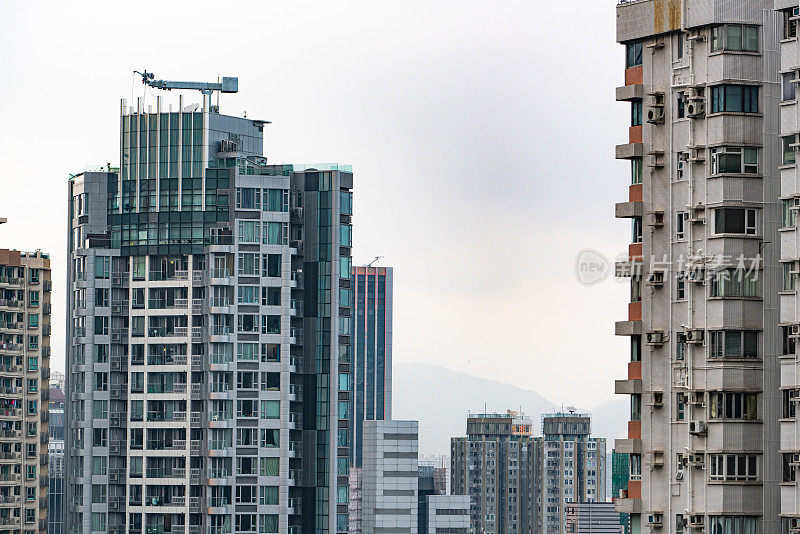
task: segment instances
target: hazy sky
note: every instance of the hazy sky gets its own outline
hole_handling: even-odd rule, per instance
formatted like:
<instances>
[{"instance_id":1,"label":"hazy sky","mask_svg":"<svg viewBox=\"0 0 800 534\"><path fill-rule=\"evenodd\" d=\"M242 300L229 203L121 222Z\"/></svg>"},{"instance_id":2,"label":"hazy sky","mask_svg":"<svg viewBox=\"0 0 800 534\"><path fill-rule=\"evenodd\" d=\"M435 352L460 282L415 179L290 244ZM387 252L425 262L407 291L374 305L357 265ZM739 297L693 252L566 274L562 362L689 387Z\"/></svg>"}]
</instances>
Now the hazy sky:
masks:
<instances>
[{"instance_id":1,"label":"hazy sky","mask_svg":"<svg viewBox=\"0 0 800 534\"><path fill-rule=\"evenodd\" d=\"M627 199L628 166L613 159L614 145L626 141L628 107L614 101L614 87L623 83L623 51L614 41L615 1L423 2L29 2L1 0L0 19L0 215L10 218L0 229L0 246L28 250L40 248L53 255L54 301L53 368L63 368L67 177L92 165L119 162L119 99L144 95L131 71L146 68L167 79L213 81L219 76L239 76L240 93L222 97L221 112L273 121L265 130L265 152L273 163L336 161L354 165L354 255L360 263L382 254L383 264L395 266L394 358L399 361L424 361L536 390L553 402L589 407L613 397L613 379L625 377L627 341L613 335L613 321L625 319L627 287L611 280L588 288L577 282L573 266L577 251L589 247L612 257L625 250L630 233L628 220L614 220L614 203Z\"/></svg>"}]
</instances>

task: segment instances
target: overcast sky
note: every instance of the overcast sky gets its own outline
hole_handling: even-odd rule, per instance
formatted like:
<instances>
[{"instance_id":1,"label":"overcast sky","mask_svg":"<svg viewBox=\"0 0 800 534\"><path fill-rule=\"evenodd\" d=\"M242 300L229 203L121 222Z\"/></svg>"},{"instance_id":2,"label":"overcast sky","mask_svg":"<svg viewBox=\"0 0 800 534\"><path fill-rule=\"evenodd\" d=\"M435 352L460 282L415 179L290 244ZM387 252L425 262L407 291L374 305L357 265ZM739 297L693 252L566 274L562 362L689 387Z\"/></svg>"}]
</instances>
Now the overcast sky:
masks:
<instances>
[{"instance_id":1,"label":"overcast sky","mask_svg":"<svg viewBox=\"0 0 800 534\"><path fill-rule=\"evenodd\" d=\"M613 380L626 377L627 340L613 336L613 321L625 319L627 286L610 280L587 288L574 277L575 254L588 246L612 257L627 249L629 221L614 219L614 202L627 200L628 166L613 159L614 145L626 141L628 110L614 99L614 87L623 83L623 51L614 41L615 1L606 1L430 2L30 2L2 0L0 12L0 215L10 218L0 229L0 246L28 250L40 248L52 254L54 286L53 369L63 369L65 317L66 183L69 174L119 159L119 100L144 95L131 71L145 68L166 79L213 81L219 76L239 76L239 94L222 96L221 112L273 121L265 130L265 154L273 163L338 161L355 167L354 256L362 264L381 254L395 270L394 358L398 361L424 361L536 390L553 402L589 407L613 397ZM483 405L478 391L475 409Z\"/></svg>"}]
</instances>

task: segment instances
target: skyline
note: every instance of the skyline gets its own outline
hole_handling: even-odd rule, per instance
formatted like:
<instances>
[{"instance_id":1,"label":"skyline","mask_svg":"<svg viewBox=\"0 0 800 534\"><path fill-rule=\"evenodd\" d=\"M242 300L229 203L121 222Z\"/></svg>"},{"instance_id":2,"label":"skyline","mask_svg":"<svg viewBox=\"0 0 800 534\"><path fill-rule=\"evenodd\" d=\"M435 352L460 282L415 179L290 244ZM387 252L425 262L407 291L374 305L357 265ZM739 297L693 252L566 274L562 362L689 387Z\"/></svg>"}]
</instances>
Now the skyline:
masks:
<instances>
[{"instance_id":1,"label":"skyline","mask_svg":"<svg viewBox=\"0 0 800 534\"><path fill-rule=\"evenodd\" d=\"M624 373L626 344L613 336L612 318L624 312L625 285L608 281L588 288L576 281L573 264L578 251L590 245L609 257L617 255L628 231L626 222L611 220L609 206L625 192L625 184L616 179L626 168L606 155L625 130L626 106L609 101L625 54L613 41L614 10L586 1L580 18L588 21L580 39L574 39L575 7L551 4L533 7L514 2L503 8L451 3L387 10L362 2L342 8L321 5L310 16L300 7L257 6L253 20L270 24L262 35L237 31L240 19L230 12L215 13L215 29L236 43L237 54L224 47L193 55L193 37L184 28L204 27L207 3L188 14L179 6L158 6L164 20L175 14L185 23L166 39L170 54L157 45L160 27L143 25L117 7L94 3L93 17L82 18L58 4L41 13L26 4L11 4L15 15L0 22L0 43L26 52L2 57L0 65L10 78L0 89L0 110L17 128L0 133L0 161L11 179L0 213L10 221L0 228L4 247L26 249L35 246L53 256L55 322L53 368L63 370L66 212L64 202L68 174L82 171L86 165L118 164L118 99L141 95L141 87L130 71L146 67L165 79L213 80L219 75L240 77L240 95L222 96L222 113L253 116L274 122L265 129L265 151L271 162L337 160L353 165L360 178L355 194L354 263L364 264L377 255L396 268L395 361L422 361L532 389L554 402L590 406L613 399L613 378ZM556 71L565 61L593 86L537 74ZM463 332L481 332L488 342L476 342ZM588 45L598 48L594 58L584 57ZM586 157L568 159L577 145ZM33 206L9 199L38 198ZM542 55L541 50L558 50L563 56ZM599 24L609 34L596 39ZM298 33L327 36L297 39ZM120 43L116 35L137 36Z\"/></svg>"}]
</instances>

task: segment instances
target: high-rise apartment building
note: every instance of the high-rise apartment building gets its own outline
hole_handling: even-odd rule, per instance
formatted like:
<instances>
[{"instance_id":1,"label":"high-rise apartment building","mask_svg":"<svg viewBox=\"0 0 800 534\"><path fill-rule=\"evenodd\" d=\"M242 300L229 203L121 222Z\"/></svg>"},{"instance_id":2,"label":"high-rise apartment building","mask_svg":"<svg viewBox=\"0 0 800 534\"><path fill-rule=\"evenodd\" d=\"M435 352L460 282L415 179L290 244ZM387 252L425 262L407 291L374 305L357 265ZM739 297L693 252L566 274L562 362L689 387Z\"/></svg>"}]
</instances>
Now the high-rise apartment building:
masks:
<instances>
[{"instance_id":1,"label":"high-rise apartment building","mask_svg":"<svg viewBox=\"0 0 800 534\"><path fill-rule=\"evenodd\" d=\"M361 467L363 451L363 421L368 420L391 420L392 380L392 345L393 269L389 267L353 266L354 308L355 318L353 336L354 351L353 362L353 441L351 449L354 467Z\"/></svg>"},{"instance_id":2,"label":"high-rise apartment building","mask_svg":"<svg viewBox=\"0 0 800 534\"><path fill-rule=\"evenodd\" d=\"M623 498L616 498L617 511L631 514L631 532L780 532L779 513L791 514L794 507L784 498L794 490L794 482L781 486L781 449L798 449L784 414L794 414L790 393L785 393L788 411L782 414L780 386L794 385L796 316L794 309L794 214L790 197L796 191L794 161L796 119L793 110L796 53L780 54L796 48L796 24L791 14L798 4L771 0L631 0L617 3L617 40L625 46L624 85L616 89L616 98L630 107L629 139L616 148L616 158L629 161L631 181L628 200L616 205L616 216L632 220L632 239L627 257L617 265L617 271L630 277L631 295L627 320L616 323L616 334L630 337L630 360L627 379L617 381L616 392L631 396L631 412L627 439L616 440L615 451L629 455L629 478ZM791 136L780 146L779 130ZM786 197L783 215L779 209L781 194Z\"/></svg>"},{"instance_id":3,"label":"high-rise apartment building","mask_svg":"<svg viewBox=\"0 0 800 534\"><path fill-rule=\"evenodd\" d=\"M797 163L798 132L800 128L797 99L800 68L800 48L798 44L798 21L800 17L800 7L797 1L775 0L775 8L778 12L778 25L780 29L780 126L779 159L781 216L779 226L782 284L779 298L781 334L782 341L779 353L781 409L779 415L781 464L780 509L783 530L800 531L800 492L797 485L797 471L800 467L800 427L797 418L797 404L800 400L800 361L797 357L797 340L800 336L800 300L797 295L800 266L800 254L797 211L800 204L800 176Z\"/></svg>"},{"instance_id":4,"label":"high-rise apartment building","mask_svg":"<svg viewBox=\"0 0 800 534\"><path fill-rule=\"evenodd\" d=\"M543 534L560 534L565 532L565 515L567 502L580 503L605 502L606 496L606 438L591 438L591 420L589 415L572 412L545 414L542 419L542 430L543 436L540 468L541 490L541 509L540 516Z\"/></svg>"},{"instance_id":5,"label":"high-rise apartment building","mask_svg":"<svg viewBox=\"0 0 800 534\"><path fill-rule=\"evenodd\" d=\"M51 438L48 449L48 471L49 479L47 528L47 534L62 534L63 530L64 496L64 443L63 439L55 439Z\"/></svg>"},{"instance_id":6,"label":"high-rise apartment building","mask_svg":"<svg viewBox=\"0 0 800 534\"><path fill-rule=\"evenodd\" d=\"M505 414L485 414L469 415L467 422L467 437L451 438L451 493L471 497L471 526L474 532L493 533L564 533L567 502L603 502L605 498L606 467L605 462L605 439L590 437L590 419L588 415L569 412L546 415L542 418L543 437L532 437L532 422L523 415L510 411Z\"/></svg>"},{"instance_id":7,"label":"high-rise apartment building","mask_svg":"<svg viewBox=\"0 0 800 534\"><path fill-rule=\"evenodd\" d=\"M48 482L48 445L49 441L48 414L51 319L51 277L49 256L38 251L32 254L0 248L0 532L19 532L44 534L47 530Z\"/></svg>"},{"instance_id":8,"label":"high-rise apartment building","mask_svg":"<svg viewBox=\"0 0 800 534\"><path fill-rule=\"evenodd\" d=\"M456 495L466 495L470 497L470 518L472 531L483 533L527 533L540 532L540 520L537 498L540 494L542 481L538 475L542 452L541 441L531 436L532 425L531 420L523 415L510 411L505 414L473 414L467 418L467 437L455 437L451 439L451 494Z\"/></svg>"},{"instance_id":9,"label":"high-rise apartment building","mask_svg":"<svg viewBox=\"0 0 800 534\"><path fill-rule=\"evenodd\" d=\"M364 450L362 474L362 514L361 527L363 532L370 533L388 532L414 534L418 532L418 421L372 420L364 422Z\"/></svg>"},{"instance_id":10,"label":"high-rise apartment building","mask_svg":"<svg viewBox=\"0 0 800 534\"><path fill-rule=\"evenodd\" d=\"M159 98L153 107L121 105L120 168L74 175L69 179L69 218L66 491L68 532L223 534L229 532L335 533L347 531L348 470L351 436L351 303L352 169L343 165L269 165L263 155L263 121L223 115L216 106L183 104L166 110Z\"/></svg>"}]
</instances>

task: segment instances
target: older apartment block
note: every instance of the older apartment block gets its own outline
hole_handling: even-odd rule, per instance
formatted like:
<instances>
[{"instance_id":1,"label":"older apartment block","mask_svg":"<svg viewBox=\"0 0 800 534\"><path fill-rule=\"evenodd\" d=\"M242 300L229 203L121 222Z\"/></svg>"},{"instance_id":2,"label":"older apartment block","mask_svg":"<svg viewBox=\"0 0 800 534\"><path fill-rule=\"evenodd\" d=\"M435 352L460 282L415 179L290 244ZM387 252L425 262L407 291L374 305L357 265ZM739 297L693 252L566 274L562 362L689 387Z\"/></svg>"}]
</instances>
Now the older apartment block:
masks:
<instances>
[{"instance_id":1,"label":"older apartment block","mask_svg":"<svg viewBox=\"0 0 800 534\"><path fill-rule=\"evenodd\" d=\"M631 532L701 532L746 534L799 531L796 469L800 462L800 446L795 428L798 385L796 338L800 335L796 295L798 256L796 222L798 187L795 159L797 144L797 2L766 0L631 0L617 4L617 40L625 47L624 82L615 95L630 108L628 141L616 147L616 158L628 161L630 169L629 198L616 205L616 217L631 219L632 237L627 256L617 264L618 275L630 277L630 301L627 320L616 323L616 334L630 338L629 376L616 382L616 393L631 396L627 439L616 440L615 452L629 454L628 486L615 496L617 511L630 514Z\"/></svg>"},{"instance_id":2,"label":"older apartment block","mask_svg":"<svg viewBox=\"0 0 800 534\"><path fill-rule=\"evenodd\" d=\"M154 108L122 105L120 120L120 167L82 173L69 179L69 230L65 527L68 532L219 534L234 532L347 532L349 450L351 439L351 309L352 169L343 165L269 165L263 154L263 121L219 114L218 106L183 105L167 110L159 97Z\"/></svg>"},{"instance_id":3,"label":"older apartment block","mask_svg":"<svg viewBox=\"0 0 800 534\"><path fill-rule=\"evenodd\" d=\"M48 445L49 441L48 414L51 319L51 274L49 256L40 252L28 253L0 248L0 532L33 534L47 533L48 489Z\"/></svg>"},{"instance_id":4,"label":"older apartment block","mask_svg":"<svg viewBox=\"0 0 800 534\"><path fill-rule=\"evenodd\" d=\"M487 533L564 533L567 503L605 501L605 438L590 438L590 420L587 415L574 413L557 413L544 416L542 420L543 437L532 437L532 424L529 418L511 411L504 414L474 414L467 419L467 436L451 438L451 494L469 496L471 531Z\"/></svg>"}]
</instances>

